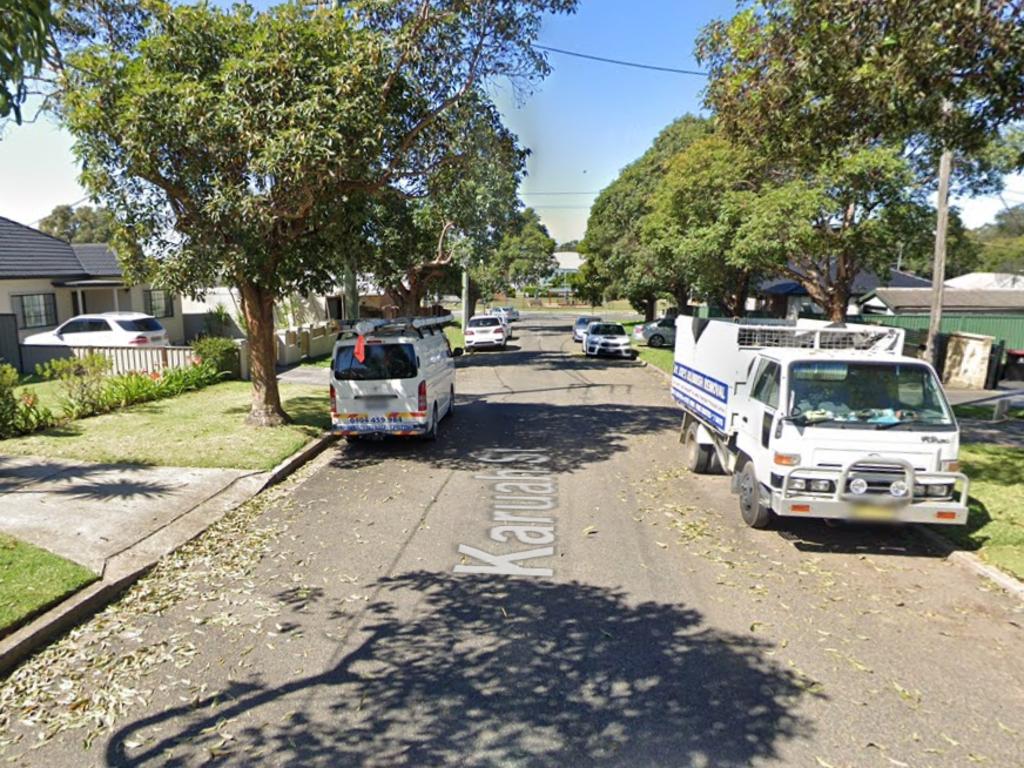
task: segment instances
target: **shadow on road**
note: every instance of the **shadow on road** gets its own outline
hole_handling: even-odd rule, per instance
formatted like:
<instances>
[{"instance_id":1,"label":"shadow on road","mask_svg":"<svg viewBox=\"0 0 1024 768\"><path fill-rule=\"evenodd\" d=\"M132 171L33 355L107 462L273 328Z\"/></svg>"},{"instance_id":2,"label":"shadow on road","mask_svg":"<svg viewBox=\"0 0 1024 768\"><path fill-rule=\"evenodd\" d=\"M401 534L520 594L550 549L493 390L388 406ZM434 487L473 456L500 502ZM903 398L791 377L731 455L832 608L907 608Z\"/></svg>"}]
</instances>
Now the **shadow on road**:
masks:
<instances>
[{"instance_id":1,"label":"shadow on road","mask_svg":"<svg viewBox=\"0 0 1024 768\"><path fill-rule=\"evenodd\" d=\"M331 464L339 468L351 469L395 458L424 462L446 469L481 470L485 465L479 458L491 448L542 448L551 459L545 466L556 472L581 471L586 465L606 460L627 448L627 441L632 437L678 427L680 417L677 409L671 407L595 404L556 405L543 403L469 402L458 403L455 417L442 421L439 439L432 444L406 439L369 440L339 445Z\"/></svg>"},{"instance_id":2,"label":"shadow on road","mask_svg":"<svg viewBox=\"0 0 1024 768\"><path fill-rule=\"evenodd\" d=\"M136 720L117 731L106 747L108 766L198 764L217 753L219 765L248 765L259 754L258 762L310 766L498 766L689 766L698 764L734 768L776 756L779 743L810 736L811 725L794 712L802 697L813 695L814 683L768 659L763 641L707 629L698 612L679 605L650 602L632 606L621 592L589 585L414 572L379 581L361 622L359 639L326 671L273 686L257 679L211 692L205 699ZM226 744L217 726L229 722L232 739ZM416 605L413 614L398 615L398 603Z\"/></svg>"}]
</instances>

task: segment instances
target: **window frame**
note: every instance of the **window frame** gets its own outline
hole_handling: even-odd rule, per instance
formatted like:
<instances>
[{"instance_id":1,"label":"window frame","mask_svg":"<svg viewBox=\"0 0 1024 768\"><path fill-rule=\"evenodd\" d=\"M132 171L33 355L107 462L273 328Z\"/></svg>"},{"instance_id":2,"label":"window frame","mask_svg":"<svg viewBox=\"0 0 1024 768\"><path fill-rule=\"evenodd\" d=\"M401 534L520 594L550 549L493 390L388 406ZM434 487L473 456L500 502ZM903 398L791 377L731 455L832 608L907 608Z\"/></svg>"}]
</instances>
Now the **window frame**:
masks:
<instances>
[{"instance_id":1,"label":"window frame","mask_svg":"<svg viewBox=\"0 0 1024 768\"><path fill-rule=\"evenodd\" d=\"M59 323L59 319L55 292L41 292L39 293L15 294L10 297L16 320L18 330L26 330L56 327ZM43 298L43 323L30 325L26 323L25 304L25 299L34 299Z\"/></svg>"},{"instance_id":2,"label":"window frame","mask_svg":"<svg viewBox=\"0 0 1024 768\"><path fill-rule=\"evenodd\" d=\"M165 289L145 289L143 292L144 306L144 313L158 319L175 317L174 308L174 295L169 291ZM164 307L165 314L158 314L154 313L153 294L162 294L165 302Z\"/></svg>"},{"instance_id":3,"label":"window frame","mask_svg":"<svg viewBox=\"0 0 1024 768\"><path fill-rule=\"evenodd\" d=\"M765 406L778 411L781 393L781 380L782 368L779 362L766 358L761 358L755 375L751 392L751 398ZM769 375L774 365L774 403L771 399L772 392L761 393L762 383ZM766 398L761 396L767 394Z\"/></svg>"}]
</instances>

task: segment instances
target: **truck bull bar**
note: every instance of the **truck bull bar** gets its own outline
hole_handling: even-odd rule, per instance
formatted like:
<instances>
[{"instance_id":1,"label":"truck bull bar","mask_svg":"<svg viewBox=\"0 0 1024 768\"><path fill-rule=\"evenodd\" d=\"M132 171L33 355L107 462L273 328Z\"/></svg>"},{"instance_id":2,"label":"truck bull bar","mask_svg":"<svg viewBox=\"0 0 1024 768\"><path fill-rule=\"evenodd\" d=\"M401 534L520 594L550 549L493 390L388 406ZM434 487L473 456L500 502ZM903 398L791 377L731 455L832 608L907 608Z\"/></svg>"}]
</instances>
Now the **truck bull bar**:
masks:
<instances>
[{"instance_id":1,"label":"truck bull bar","mask_svg":"<svg viewBox=\"0 0 1024 768\"><path fill-rule=\"evenodd\" d=\"M943 524L963 524L967 522L969 490L969 479L963 472L919 472L905 459L863 456L839 468L800 466L792 468L783 475L781 489L772 490L772 507L776 514L784 516ZM851 476L882 479L889 484L901 479L907 489L904 495L874 492L856 493L849 490ZM915 485L951 485L951 498L937 498L914 495ZM808 491L812 480L826 480L832 483L832 491ZM796 477L807 481L808 489L795 489L790 486ZM955 489L957 483L961 483L958 497Z\"/></svg>"}]
</instances>

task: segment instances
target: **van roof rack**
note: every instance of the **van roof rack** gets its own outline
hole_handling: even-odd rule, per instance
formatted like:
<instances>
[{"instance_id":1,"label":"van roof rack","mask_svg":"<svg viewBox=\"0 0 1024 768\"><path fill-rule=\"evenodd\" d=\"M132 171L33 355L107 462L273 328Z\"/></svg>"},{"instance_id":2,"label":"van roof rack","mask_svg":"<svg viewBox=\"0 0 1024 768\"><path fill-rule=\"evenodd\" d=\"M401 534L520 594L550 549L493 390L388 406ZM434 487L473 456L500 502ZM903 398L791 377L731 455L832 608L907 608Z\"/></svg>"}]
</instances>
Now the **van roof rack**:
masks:
<instances>
[{"instance_id":1,"label":"van roof rack","mask_svg":"<svg viewBox=\"0 0 1024 768\"><path fill-rule=\"evenodd\" d=\"M738 346L742 348L788 348L834 350L868 350L898 355L903 349L905 333L903 329L889 326L854 324L839 324L815 320L801 320L785 322L771 321L752 322L746 318L736 323Z\"/></svg>"},{"instance_id":2,"label":"van roof rack","mask_svg":"<svg viewBox=\"0 0 1024 768\"><path fill-rule=\"evenodd\" d=\"M449 313L444 315L424 317L403 317L387 319L378 318L355 320L345 320L339 321L339 331L337 339L354 335L363 335L387 333L416 332L422 339L424 329L432 333L446 325L453 322L453 316Z\"/></svg>"}]
</instances>

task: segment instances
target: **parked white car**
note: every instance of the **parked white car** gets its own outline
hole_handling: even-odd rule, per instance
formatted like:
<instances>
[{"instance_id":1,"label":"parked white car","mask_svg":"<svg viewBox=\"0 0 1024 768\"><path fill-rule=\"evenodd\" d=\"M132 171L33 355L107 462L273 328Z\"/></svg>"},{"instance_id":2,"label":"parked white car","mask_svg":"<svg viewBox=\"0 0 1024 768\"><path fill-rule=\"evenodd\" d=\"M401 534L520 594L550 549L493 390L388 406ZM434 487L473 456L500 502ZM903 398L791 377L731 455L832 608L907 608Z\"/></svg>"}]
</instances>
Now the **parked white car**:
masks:
<instances>
[{"instance_id":1,"label":"parked white car","mask_svg":"<svg viewBox=\"0 0 1024 768\"><path fill-rule=\"evenodd\" d=\"M632 348L629 337L622 325L615 323L595 322L588 325L583 336L583 348L586 356L609 356L636 359L638 352Z\"/></svg>"},{"instance_id":2,"label":"parked white car","mask_svg":"<svg viewBox=\"0 0 1024 768\"><path fill-rule=\"evenodd\" d=\"M493 315L478 315L470 318L465 334L465 343L467 351L483 347L499 347L504 348L507 344L510 333L506 324L500 317Z\"/></svg>"},{"instance_id":3,"label":"parked white car","mask_svg":"<svg viewBox=\"0 0 1024 768\"><path fill-rule=\"evenodd\" d=\"M463 353L461 348L452 349L443 330L452 315L440 317L361 321L343 328L333 350L330 383L332 430L348 438L389 435L437 437L440 420L453 413L455 393L455 358Z\"/></svg>"},{"instance_id":4,"label":"parked white car","mask_svg":"<svg viewBox=\"0 0 1024 768\"><path fill-rule=\"evenodd\" d=\"M520 314L518 310L514 307L510 306L506 306L499 309L503 310L506 316L509 321L518 321L520 318Z\"/></svg>"},{"instance_id":5,"label":"parked white car","mask_svg":"<svg viewBox=\"0 0 1024 768\"><path fill-rule=\"evenodd\" d=\"M81 347L86 346L137 347L141 348L167 346L169 342L167 331L154 317L139 312L107 312L109 313L80 315L72 318L51 331L27 336L23 344L33 346L68 346Z\"/></svg>"}]
</instances>

